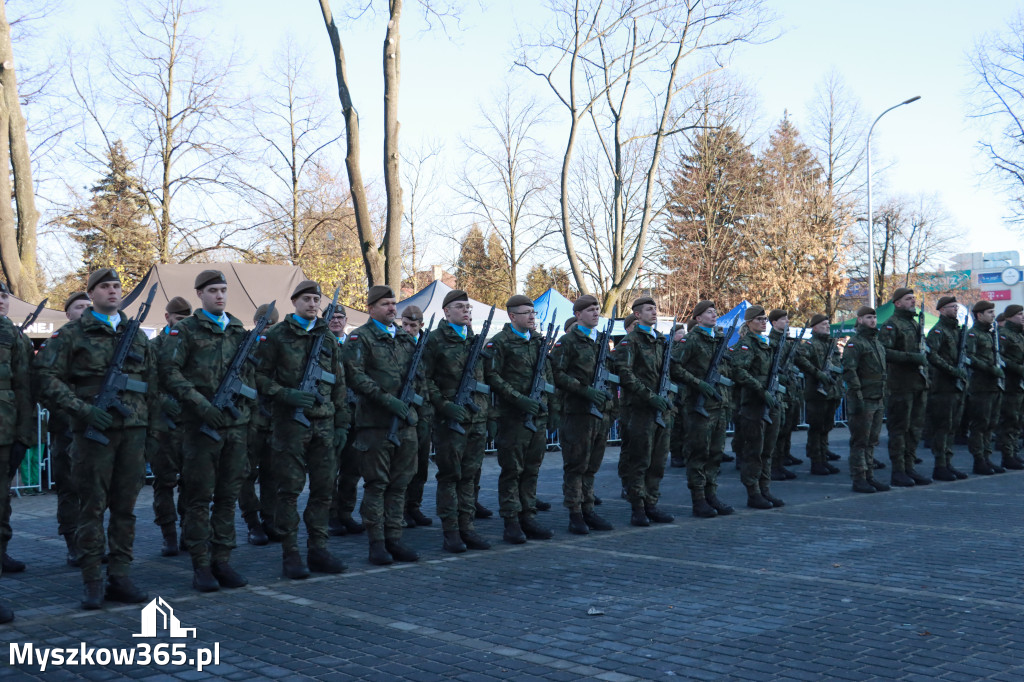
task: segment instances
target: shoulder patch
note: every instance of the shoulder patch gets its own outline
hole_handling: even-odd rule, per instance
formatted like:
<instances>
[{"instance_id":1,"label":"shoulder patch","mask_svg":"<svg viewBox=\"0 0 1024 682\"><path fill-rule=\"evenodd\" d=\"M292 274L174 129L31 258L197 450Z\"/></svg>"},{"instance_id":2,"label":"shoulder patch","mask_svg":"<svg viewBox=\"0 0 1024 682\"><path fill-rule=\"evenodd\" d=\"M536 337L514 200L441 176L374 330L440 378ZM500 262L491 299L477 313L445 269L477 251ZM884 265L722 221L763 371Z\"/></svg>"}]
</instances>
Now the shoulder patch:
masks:
<instances>
[{"instance_id":1,"label":"shoulder patch","mask_svg":"<svg viewBox=\"0 0 1024 682\"><path fill-rule=\"evenodd\" d=\"M352 333L349 337L351 339L358 339L359 337L360 336L356 333Z\"/></svg>"},{"instance_id":2,"label":"shoulder patch","mask_svg":"<svg viewBox=\"0 0 1024 682\"><path fill-rule=\"evenodd\" d=\"M973 337L976 335L972 332L969 332L968 336Z\"/></svg>"},{"instance_id":3,"label":"shoulder patch","mask_svg":"<svg viewBox=\"0 0 1024 682\"><path fill-rule=\"evenodd\" d=\"M749 350L749 347L745 345L741 345L740 348L744 350Z\"/></svg>"},{"instance_id":4,"label":"shoulder patch","mask_svg":"<svg viewBox=\"0 0 1024 682\"><path fill-rule=\"evenodd\" d=\"M487 348L489 348L493 347L493 342L488 342L486 345Z\"/></svg>"},{"instance_id":5,"label":"shoulder patch","mask_svg":"<svg viewBox=\"0 0 1024 682\"><path fill-rule=\"evenodd\" d=\"M619 345L626 345L629 343L627 339L623 339L620 343Z\"/></svg>"},{"instance_id":6,"label":"shoulder patch","mask_svg":"<svg viewBox=\"0 0 1024 682\"><path fill-rule=\"evenodd\" d=\"M55 338L59 336L59 329L58 331L54 331L51 336L51 338Z\"/></svg>"},{"instance_id":7,"label":"shoulder patch","mask_svg":"<svg viewBox=\"0 0 1024 682\"><path fill-rule=\"evenodd\" d=\"M179 335L179 330L177 329L172 329L169 331L169 335L171 336L175 336Z\"/></svg>"},{"instance_id":8,"label":"shoulder patch","mask_svg":"<svg viewBox=\"0 0 1024 682\"><path fill-rule=\"evenodd\" d=\"M884 328L889 329L893 329L893 326L888 324L884 326Z\"/></svg>"},{"instance_id":9,"label":"shoulder patch","mask_svg":"<svg viewBox=\"0 0 1024 682\"><path fill-rule=\"evenodd\" d=\"M562 345L560 341L559 341L554 344L554 347L560 347Z\"/></svg>"}]
</instances>

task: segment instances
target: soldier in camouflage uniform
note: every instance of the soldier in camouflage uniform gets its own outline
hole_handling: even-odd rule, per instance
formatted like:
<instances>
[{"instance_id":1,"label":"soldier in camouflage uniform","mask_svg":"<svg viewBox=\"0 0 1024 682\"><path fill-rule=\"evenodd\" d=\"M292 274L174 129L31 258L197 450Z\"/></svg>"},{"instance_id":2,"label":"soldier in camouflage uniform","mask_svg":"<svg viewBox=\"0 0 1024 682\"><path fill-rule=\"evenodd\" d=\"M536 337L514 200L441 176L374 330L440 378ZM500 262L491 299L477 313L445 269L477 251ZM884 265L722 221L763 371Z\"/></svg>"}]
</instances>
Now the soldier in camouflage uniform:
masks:
<instances>
[{"instance_id":1,"label":"soldier in camouflage uniform","mask_svg":"<svg viewBox=\"0 0 1024 682\"><path fill-rule=\"evenodd\" d=\"M729 350L731 377L739 389L738 406L735 412L736 432L734 439L740 442L738 461L741 468L741 480L748 494L747 506L756 509L767 509L784 506L784 502L770 492L771 475L770 444L775 443L782 418L782 403L767 390L773 358L772 347L764 334L767 329L768 319L762 306L754 305L746 309L738 341ZM766 411L769 421L765 419Z\"/></svg>"},{"instance_id":2,"label":"soldier in camouflage uniform","mask_svg":"<svg viewBox=\"0 0 1024 682\"><path fill-rule=\"evenodd\" d=\"M808 424L807 455L811 462L811 475L839 474L840 470L828 461L829 435L835 424L835 415L842 398L841 368L837 365L839 358L830 333L830 319L821 313L812 316L808 323L812 333L811 339L805 341L799 346L795 362L805 376L804 398L806 407L806 420ZM832 358L828 360L829 350L833 349Z\"/></svg>"},{"instance_id":3,"label":"soldier in camouflage uniform","mask_svg":"<svg viewBox=\"0 0 1024 682\"><path fill-rule=\"evenodd\" d=\"M511 321L486 344L490 362L485 362L487 382L495 396L498 421L495 444L501 469L498 484L500 514L504 520L504 541L519 545L528 539L551 539L553 532L536 521L536 485L546 446L546 430L549 414L549 398L543 391L538 401L529 397L533 372L544 343L544 337L532 331L536 323L533 303L527 296L515 295L508 299L506 306ZM528 415L533 416L536 432L530 432L523 423ZM548 361L544 369L545 382L552 383L551 369Z\"/></svg>"},{"instance_id":4,"label":"soldier in camouflage uniform","mask_svg":"<svg viewBox=\"0 0 1024 682\"><path fill-rule=\"evenodd\" d=\"M886 348L888 386L887 425L889 457L892 463L892 485L908 487L931 484L931 479L914 471L917 445L921 438L926 410L928 383L927 357L920 347L918 341L920 329L915 312L916 300L913 290L909 288L897 288L892 298L895 309L892 317L883 324L879 332L879 339Z\"/></svg>"},{"instance_id":5,"label":"soldier in camouflage uniform","mask_svg":"<svg viewBox=\"0 0 1024 682\"><path fill-rule=\"evenodd\" d=\"M0 413L2 417L0 431L0 490L6 510L4 522L0 531L0 544L5 560L4 564L10 563L6 554L7 544L11 537L11 531L9 523L10 505L9 493L14 463L22 461L27 450L37 444L34 407L30 379L30 368L32 360L31 345L16 326L5 315L0 318L0 369L4 378L0 381ZM13 610L0 602L0 624L12 621L14 617ZM7 305L10 293L6 284L0 283L0 297L2 304ZM0 569L0 575L7 570L5 566Z\"/></svg>"},{"instance_id":6,"label":"soldier in camouflage uniform","mask_svg":"<svg viewBox=\"0 0 1024 682\"><path fill-rule=\"evenodd\" d=\"M454 553L464 552L468 549L485 550L491 545L476 532L474 525L476 480L483 462L488 414L490 403L489 392L473 391L472 398L476 411L454 403L472 346L477 342L472 329L472 307L465 291L452 290L444 297L443 304L444 320L431 333L424 352L422 363L434 422L432 427L437 469L436 509L442 522L443 550ZM484 379L484 361L480 356L471 371L473 377L481 386ZM465 433L458 433L450 424L457 424Z\"/></svg>"},{"instance_id":7,"label":"soldier in camouflage uniform","mask_svg":"<svg viewBox=\"0 0 1024 682\"><path fill-rule=\"evenodd\" d=\"M151 441L146 450L151 453L150 464L153 475L153 498L154 522L161 530L163 541L161 555L167 557L176 556L179 551L177 528L180 516L183 523L185 502L179 482L182 465L182 444L184 432L177 418L181 411L179 403L170 396L165 384L165 376L161 371L159 393L166 398L163 404L170 407L171 413L164 412L160 419L166 418L165 423L160 424L162 431L149 434ZM190 316L192 312L191 305L182 297L173 297L165 307L165 328L151 340L152 351L158 366L166 348L170 332L178 322ZM179 491L179 499L176 507L173 493L177 487ZM173 420L176 428L171 429L167 420Z\"/></svg>"},{"instance_id":8,"label":"soldier in camouflage uniform","mask_svg":"<svg viewBox=\"0 0 1024 682\"><path fill-rule=\"evenodd\" d=\"M588 534L590 530L612 530L613 526L594 512L594 481L603 459L614 403L612 395L593 386L601 334L597 329L600 313L600 304L594 296L582 295L574 303L575 322L554 346L551 357L555 385L562 393L563 418L559 433L563 462L563 489L564 505L569 511L569 532L576 534ZM601 416L593 414L594 407L600 412ZM609 389L614 390L614 384L609 384ZM610 360L605 363L610 367Z\"/></svg>"},{"instance_id":9,"label":"soldier in camouflage uniform","mask_svg":"<svg viewBox=\"0 0 1024 682\"><path fill-rule=\"evenodd\" d=\"M769 313L768 318L771 329L769 333L769 342L773 351L781 341L785 339L782 359L784 364L780 365L779 378L786 391L781 398L781 422L778 428L778 434L775 441L766 443L768 451L764 455L771 460L772 466L771 476L773 481L791 480L797 477L795 473L785 468L790 447L792 431L796 428L803 398L803 387L801 381L787 361L790 357L791 344L798 344L797 340L788 337L789 324L788 311L780 309L774 309Z\"/></svg>"},{"instance_id":10,"label":"soldier in camouflage uniform","mask_svg":"<svg viewBox=\"0 0 1024 682\"><path fill-rule=\"evenodd\" d=\"M432 519L422 513L421 508L425 486L429 473L431 442L434 418L434 405L428 400L424 400L423 405L418 406L417 441L417 463L416 470L406 492L405 524L407 528L432 525ZM418 306L410 305L403 309L401 319L402 328L417 342L424 327L423 312Z\"/></svg>"},{"instance_id":11,"label":"soldier in camouflage uniform","mask_svg":"<svg viewBox=\"0 0 1024 682\"><path fill-rule=\"evenodd\" d=\"M678 418L674 418L669 442L670 454L670 466L674 468L686 468L689 449L689 441L686 430L687 420L681 417L689 391L687 385L680 385L678 391L674 397L673 411ZM674 344L680 343L687 333L686 329L681 327L675 331ZM675 344L672 350L676 350Z\"/></svg>"},{"instance_id":12,"label":"soldier in camouflage uniform","mask_svg":"<svg viewBox=\"0 0 1024 682\"><path fill-rule=\"evenodd\" d=\"M668 440L671 429L671 401L657 393L665 349L665 337L654 329L657 318L657 306L651 297L642 297L633 302L632 309L637 317L637 325L620 343L612 354L622 390L623 405L628 407L628 421L623 427L623 433L629 434L622 447L622 479L632 510L630 524L637 526L649 526L650 522L667 523L674 521L674 517L656 507L660 497L660 484L664 474L669 446ZM671 379L678 383L682 376L677 362L670 362ZM662 416L665 426L657 424L658 414Z\"/></svg>"},{"instance_id":13,"label":"soldier in camouflage uniform","mask_svg":"<svg viewBox=\"0 0 1024 682\"><path fill-rule=\"evenodd\" d=\"M348 437L350 419L346 399L346 384L339 349L328 329L328 323L319 317L321 293L318 283L308 280L299 283L290 296L295 311L269 330L258 348L257 382L260 394L267 396L273 404L272 429L273 472L278 488L277 506L274 515L274 528L282 536L283 576L292 579L304 579L313 571L335 574L345 570L345 565L328 551L328 518L340 451ZM316 362L323 371L333 375L334 382L320 381L315 390L320 398L300 387L315 341L326 334ZM308 475L309 494L303 517L307 532L307 562L303 562L298 549L298 524L297 499L305 487Z\"/></svg>"},{"instance_id":14,"label":"soldier in camouflage uniform","mask_svg":"<svg viewBox=\"0 0 1024 682\"><path fill-rule=\"evenodd\" d=\"M248 527L247 541L254 546L266 546L273 536L276 542L282 539L273 526L274 513L277 503L277 484L273 474L272 427L271 423L272 403L266 396L260 395L251 409L247 440L248 472L239 491L239 508ZM269 310L269 304L260 304L253 317L254 326ZM276 305L270 316L264 334L281 319ZM255 490L259 482L259 495Z\"/></svg>"},{"instance_id":15,"label":"soldier in camouflage uniform","mask_svg":"<svg viewBox=\"0 0 1024 682\"><path fill-rule=\"evenodd\" d=\"M625 460L621 453L627 451L627 443L629 435L625 428L629 417L628 407L622 399L621 385L617 391L618 425L618 432L620 439L620 454L617 466L617 472L621 482L625 477ZM624 336L616 344L616 348L637 325L636 315L632 312L623 319ZM621 489L621 498L627 501L628 497L624 483Z\"/></svg>"},{"instance_id":16,"label":"soldier in camouflage uniform","mask_svg":"<svg viewBox=\"0 0 1024 682\"><path fill-rule=\"evenodd\" d=\"M1006 378L1006 386L1001 405L1001 417L998 432L998 446L1002 454L1002 466L1007 469L1018 470L1024 469L1024 463L1018 455L1021 435L1021 411L1024 400L1024 332L1021 327L1024 322L1024 307L1015 304L1007 306L1003 314L1004 322L1000 329L1001 351L1005 364Z\"/></svg>"},{"instance_id":17,"label":"soldier in camouflage uniform","mask_svg":"<svg viewBox=\"0 0 1024 682\"><path fill-rule=\"evenodd\" d=\"M134 506L145 477L146 436L151 416L158 410L156 390L145 393L125 391L119 396L130 414L125 416L100 409L91 404L100 387L129 318L118 310L121 303L121 283L114 269L103 269L90 274L87 288L92 304L77 322L70 323L54 334L35 359L41 397L48 407L58 406L72 417L73 443L72 475L81 501L77 538L85 587L82 605L86 609L99 609L104 599L127 603L142 603L148 597L135 586L129 576L135 528ZM132 343L131 351L122 368L128 378L155 388L157 384L155 362L145 334L137 333ZM105 546L109 547L108 582L104 593L101 562ZM104 444L85 436L86 427L93 427L110 441ZM109 509L110 518L106 536L103 527L104 514Z\"/></svg>"},{"instance_id":18,"label":"soldier in camouflage uniform","mask_svg":"<svg viewBox=\"0 0 1024 682\"><path fill-rule=\"evenodd\" d=\"M370 320L350 334L345 346L345 364L351 387L359 397L355 418L355 440L353 447L358 457L364 485L361 515L368 534L370 563L386 566L394 561L407 562L417 561L420 555L402 542L406 489L416 470L418 410L399 399L416 345L412 337L394 323L396 315L396 299L390 287L378 285L368 291L367 304ZM398 417L397 446L386 438L394 417Z\"/></svg>"},{"instance_id":19,"label":"soldier in camouflage uniform","mask_svg":"<svg viewBox=\"0 0 1024 682\"><path fill-rule=\"evenodd\" d=\"M930 445L935 460L933 480L950 481L969 478L967 474L956 470L952 465L952 449L955 433L960 421L968 375L966 368L959 367L960 334L966 334L966 330L961 329L957 319L958 305L954 296L946 296L939 299L936 306L940 318L929 332L926 338L930 368L930 393L927 404L927 411L930 430Z\"/></svg>"},{"instance_id":20,"label":"soldier in camouflage uniform","mask_svg":"<svg viewBox=\"0 0 1024 682\"><path fill-rule=\"evenodd\" d=\"M164 386L183 408L182 479L186 509L183 527L183 544L193 560L193 588L203 593L245 586L248 581L230 565L231 550L236 546L234 516L240 489L248 468L247 438L251 401L240 396L236 402L237 418L210 403L247 334L242 321L227 312L228 286L223 273L217 270L204 270L195 278L194 287L202 307L170 329L158 362ZM244 384L251 387L255 385L252 363L245 362L239 377ZM220 437L215 439L199 429L206 426Z\"/></svg>"},{"instance_id":21,"label":"soldier in camouflage uniform","mask_svg":"<svg viewBox=\"0 0 1024 682\"><path fill-rule=\"evenodd\" d=\"M847 386L848 423L850 431L850 468L853 492L870 493L890 490L889 486L873 478L873 451L878 442L885 408L886 376L886 349L878 338L876 310L863 305L857 312L856 333L845 346L843 357L844 376Z\"/></svg>"},{"instance_id":22,"label":"soldier in camouflage uniform","mask_svg":"<svg viewBox=\"0 0 1024 682\"><path fill-rule=\"evenodd\" d=\"M350 437L341 452L338 477L331 505L329 528L330 535L335 536L357 535L366 529L361 522L355 520L352 515L355 509L358 497L358 485L361 478L359 467L359 453L353 449L354 438ZM338 342L342 349L342 356L344 359L344 344L347 339L345 328L347 321L347 314L343 306L339 306L334 317L332 331L338 338ZM347 398L350 414L355 415L358 398L350 386L347 390ZM346 385L351 386L351 382L346 379Z\"/></svg>"},{"instance_id":23,"label":"soldier in camouflage uniform","mask_svg":"<svg viewBox=\"0 0 1024 682\"><path fill-rule=\"evenodd\" d=\"M993 323L995 316L994 304L989 301L980 301L971 308L976 322L967 334L967 353L971 363L967 408L969 423L969 433L968 448L974 460L973 473L987 475L1006 472L1004 468L991 462L992 439L999 414L1006 374L998 362L999 358L995 352Z\"/></svg>"},{"instance_id":24,"label":"soldier in camouflage uniform","mask_svg":"<svg viewBox=\"0 0 1024 682\"><path fill-rule=\"evenodd\" d=\"M678 359L683 382L690 388L680 414L675 419L687 421L686 432L689 436L687 455L687 480L691 495L693 516L704 518L733 514L735 510L717 497L717 481L723 454L728 415L726 396L732 383L729 379L725 355L717 368L723 377L717 386L705 380L719 345L727 343L724 333L716 329L717 313L714 302L708 300L697 303L692 314L693 326L686 336L672 352ZM703 404L700 411L697 406L702 399Z\"/></svg>"}]
</instances>

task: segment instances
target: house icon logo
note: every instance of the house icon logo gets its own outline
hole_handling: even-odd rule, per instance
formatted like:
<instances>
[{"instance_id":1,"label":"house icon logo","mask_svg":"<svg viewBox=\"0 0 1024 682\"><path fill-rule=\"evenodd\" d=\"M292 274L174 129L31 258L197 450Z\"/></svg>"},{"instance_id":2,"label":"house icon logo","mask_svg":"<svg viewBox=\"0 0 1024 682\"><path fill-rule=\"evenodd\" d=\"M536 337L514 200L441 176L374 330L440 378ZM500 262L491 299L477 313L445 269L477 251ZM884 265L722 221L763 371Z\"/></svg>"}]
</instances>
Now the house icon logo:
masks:
<instances>
[{"instance_id":1,"label":"house icon logo","mask_svg":"<svg viewBox=\"0 0 1024 682\"><path fill-rule=\"evenodd\" d=\"M173 608L162 598L158 596L143 608L141 612L141 632L132 636L136 638L152 638L157 637L158 628L167 632L171 638L196 638L196 628L183 628L179 620L174 614Z\"/></svg>"}]
</instances>

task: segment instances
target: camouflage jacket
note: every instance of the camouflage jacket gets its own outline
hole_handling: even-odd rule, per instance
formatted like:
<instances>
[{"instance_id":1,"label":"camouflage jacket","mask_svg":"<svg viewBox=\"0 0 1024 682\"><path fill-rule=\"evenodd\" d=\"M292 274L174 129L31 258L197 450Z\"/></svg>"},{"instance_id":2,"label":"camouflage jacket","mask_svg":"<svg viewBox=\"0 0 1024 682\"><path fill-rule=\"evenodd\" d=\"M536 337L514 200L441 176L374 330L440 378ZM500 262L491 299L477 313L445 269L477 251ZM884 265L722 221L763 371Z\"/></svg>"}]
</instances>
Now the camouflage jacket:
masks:
<instances>
[{"instance_id":1,"label":"camouflage jacket","mask_svg":"<svg viewBox=\"0 0 1024 682\"><path fill-rule=\"evenodd\" d=\"M921 351L918 340L919 328L914 310L895 309L891 317L879 326L879 339L885 348L888 366L887 373L890 391L922 391L928 388L927 371L921 372L922 366L911 358Z\"/></svg>"},{"instance_id":2,"label":"camouflage jacket","mask_svg":"<svg viewBox=\"0 0 1024 682\"><path fill-rule=\"evenodd\" d=\"M830 335L813 333L811 339L802 341L798 348L795 363L804 374L804 395L805 399L824 400L838 400L842 398L843 389L841 361L837 350L833 352L829 367L824 366L830 348L832 344L832 339ZM827 395L822 395L818 390L819 382L817 377L818 371L824 371L833 379L831 384L826 383Z\"/></svg>"},{"instance_id":3,"label":"camouflage jacket","mask_svg":"<svg viewBox=\"0 0 1024 682\"><path fill-rule=\"evenodd\" d=\"M239 319L228 314L228 323L223 331L201 308L192 315L178 322L162 340L163 350L157 358L163 388L183 406L183 421L201 423L198 407L213 398L247 332ZM240 414L237 420L225 411L225 426L237 426L249 423L252 400L239 396L236 406ZM255 375L251 362L244 362L240 378L245 385L255 388Z\"/></svg>"},{"instance_id":4,"label":"camouflage jacket","mask_svg":"<svg viewBox=\"0 0 1024 682\"><path fill-rule=\"evenodd\" d=\"M85 418L92 400L99 391L118 344L127 325L128 317L121 311L116 333L110 326L93 315L93 309L89 306L79 320L69 323L53 334L34 359L39 376L39 394L44 406L63 410L72 417L72 430L79 431L86 427ZM110 431L128 427L149 427L151 418L157 428L155 416L160 398L155 357L145 334L140 331L133 340L130 354L122 368L128 378L147 383L148 390L144 393L125 391L119 397L131 414L125 417L115 410L110 412L115 419Z\"/></svg>"},{"instance_id":5,"label":"camouflage jacket","mask_svg":"<svg viewBox=\"0 0 1024 682\"><path fill-rule=\"evenodd\" d=\"M651 402L657 393L665 350L665 335L655 330L654 335L641 329L638 324L631 333L626 335L612 353L613 363L620 378L623 406L627 408L636 407L651 407ZM669 364L670 379L678 384L684 380L677 361L672 360ZM677 397L673 395L668 398L670 403L675 403Z\"/></svg>"},{"instance_id":6,"label":"camouflage jacket","mask_svg":"<svg viewBox=\"0 0 1024 682\"><path fill-rule=\"evenodd\" d=\"M493 392L497 414L503 417L523 416L522 412L516 407L513 401L529 394L538 356L544 342L544 335L531 331L529 341L517 334L510 323L506 323L503 329L490 340L485 346L489 356L485 361L485 377ZM550 394L542 392L539 400L546 410L558 407L550 402ZM546 382L553 384L550 358L545 363L543 372ZM535 420L544 418L543 412Z\"/></svg>"},{"instance_id":7,"label":"camouflage jacket","mask_svg":"<svg viewBox=\"0 0 1024 682\"><path fill-rule=\"evenodd\" d=\"M396 324L395 338L383 330L372 319L353 331L344 344L344 362L349 383L358 398L354 422L355 428L389 428L394 414L385 408L384 398L387 394L396 398L400 394L416 345L413 337ZM419 373L418 393L426 399L422 373L422 362Z\"/></svg>"},{"instance_id":8,"label":"camouflage jacket","mask_svg":"<svg viewBox=\"0 0 1024 682\"><path fill-rule=\"evenodd\" d=\"M601 334L595 328L593 335L580 326L576 326L557 340L550 356L555 385L562 395L561 403L565 414L577 415L590 413L592 403L585 397L585 389L592 385L599 348L596 338ZM608 385L609 396L603 405L596 406L608 419L615 406L612 394L617 389L613 383ZM606 364L613 374L610 352Z\"/></svg>"},{"instance_id":9,"label":"camouflage jacket","mask_svg":"<svg viewBox=\"0 0 1024 682\"><path fill-rule=\"evenodd\" d=\"M467 327L467 335L465 339L446 321L442 320L431 333L425 347L422 360L423 372L425 377L428 402L423 406L431 405L439 416L444 403L453 400L459 388L470 350L477 339L471 328ZM487 421L490 402L489 394L473 392L473 402L480 410L474 413L470 411L470 423L479 423ZM484 359L481 355L473 371L474 380L484 383ZM425 416L421 407L421 419Z\"/></svg>"},{"instance_id":10,"label":"camouflage jacket","mask_svg":"<svg viewBox=\"0 0 1024 682\"><path fill-rule=\"evenodd\" d=\"M341 354L336 340L327 328L327 323L318 317L309 331L295 319L294 314L289 314L280 322L269 329L257 347L256 383L259 393L268 397L272 402L272 421L293 419L294 409L275 398L284 389L298 387L301 382L309 354L317 335L322 334L328 335L322 347L322 351L317 361L322 369L334 375L335 384L319 383L318 390L324 401L302 411L307 418L333 418L334 428L347 428L351 420L346 397L346 377L341 360Z\"/></svg>"},{"instance_id":11,"label":"camouflage jacket","mask_svg":"<svg viewBox=\"0 0 1024 682\"><path fill-rule=\"evenodd\" d=\"M28 447L34 446L37 442L35 415L35 408L30 371L32 360L32 345L18 328L7 317L1 317L0 322L0 418L0 445L10 445L17 441Z\"/></svg>"},{"instance_id":12,"label":"camouflage jacket","mask_svg":"<svg viewBox=\"0 0 1024 682\"><path fill-rule=\"evenodd\" d=\"M996 365L994 347L994 336L991 323L976 322L967 333L966 352L971 361L969 388L970 393L999 391L998 380L995 374Z\"/></svg>"},{"instance_id":13,"label":"camouflage jacket","mask_svg":"<svg viewBox=\"0 0 1024 682\"><path fill-rule=\"evenodd\" d=\"M739 408L751 417L761 412L765 405L765 395L773 359L773 352L770 343L764 341L761 336L747 330L730 349L728 354L732 380L736 383L739 393L738 398Z\"/></svg>"},{"instance_id":14,"label":"camouflage jacket","mask_svg":"<svg viewBox=\"0 0 1024 682\"><path fill-rule=\"evenodd\" d=\"M855 400L865 400L875 402L884 401L886 393L886 350L879 338L878 330L861 325L856 325L856 333L846 344L843 355L844 378L847 384L849 396Z\"/></svg>"},{"instance_id":15,"label":"camouflage jacket","mask_svg":"<svg viewBox=\"0 0 1024 682\"><path fill-rule=\"evenodd\" d=\"M1007 322L999 330L1000 334L1001 352L1005 363L1006 379L1006 392L1020 393L1024 389L1024 351L1024 333L1021 325L1013 322Z\"/></svg>"},{"instance_id":16,"label":"camouflage jacket","mask_svg":"<svg viewBox=\"0 0 1024 682\"><path fill-rule=\"evenodd\" d=\"M955 373L957 368L961 328L956 318L951 318L940 316L938 321L927 334L926 341L929 349L928 358L930 366L930 384L933 392L953 392L957 390L955 383L957 379Z\"/></svg>"},{"instance_id":17,"label":"camouflage jacket","mask_svg":"<svg viewBox=\"0 0 1024 682\"><path fill-rule=\"evenodd\" d=\"M799 340L786 335L786 345L783 350L782 361L790 360L784 365L780 363L780 381L787 391L782 397L788 403L795 401L802 401L804 389L804 378L795 361L799 353L799 347L791 349L790 344L801 344ZM769 332L769 341L773 352L779 342L785 334L774 329Z\"/></svg>"},{"instance_id":18,"label":"camouflage jacket","mask_svg":"<svg viewBox=\"0 0 1024 682\"><path fill-rule=\"evenodd\" d=\"M683 382L691 388L688 392L686 403L687 411L692 411L702 393L695 388L705 379L715 354L718 344L724 342L724 333L716 328L713 337L695 324L684 338L673 347L673 356L678 359L680 375ZM723 400L705 399L704 406L707 410L726 408L730 402L731 387L720 385L716 387ZM728 355L726 352L719 363L718 370L722 376L728 378L730 374Z\"/></svg>"}]
</instances>

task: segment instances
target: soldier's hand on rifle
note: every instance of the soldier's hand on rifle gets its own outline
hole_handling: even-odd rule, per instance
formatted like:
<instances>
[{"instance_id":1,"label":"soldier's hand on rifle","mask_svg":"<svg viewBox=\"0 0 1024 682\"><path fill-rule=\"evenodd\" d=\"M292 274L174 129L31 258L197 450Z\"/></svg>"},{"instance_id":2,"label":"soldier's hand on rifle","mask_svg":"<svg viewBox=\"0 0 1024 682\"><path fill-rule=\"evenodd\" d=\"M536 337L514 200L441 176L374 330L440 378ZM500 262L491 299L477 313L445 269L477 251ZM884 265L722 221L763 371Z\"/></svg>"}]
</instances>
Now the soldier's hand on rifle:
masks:
<instances>
[{"instance_id":1,"label":"soldier's hand on rifle","mask_svg":"<svg viewBox=\"0 0 1024 682\"><path fill-rule=\"evenodd\" d=\"M535 416L540 415L541 409L541 403L526 396L520 396L513 401L518 410L530 415Z\"/></svg>"},{"instance_id":2,"label":"soldier's hand on rifle","mask_svg":"<svg viewBox=\"0 0 1024 682\"><path fill-rule=\"evenodd\" d=\"M282 389L277 395L278 399L285 404L291 407L300 408L304 409L313 407L315 400L312 394L296 389Z\"/></svg>"},{"instance_id":3,"label":"soldier's hand on rifle","mask_svg":"<svg viewBox=\"0 0 1024 682\"><path fill-rule=\"evenodd\" d=\"M718 399L718 395L715 389L711 384L703 380L698 383L698 388L703 395L707 399Z\"/></svg>"},{"instance_id":4,"label":"soldier's hand on rifle","mask_svg":"<svg viewBox=\"0 0 1024 682\"><path fill-rule=\"evenodd\" d=\"M588 401L599 407L603 406L611 397L606 392L590 386L584 387L584 393Z\"/></svg>"},{"instance_id":5,"label":"soldier's hand on rifle","mask_svg":"<svg viewBox=\"0 0 1024 682\"><path fill-rule=\"evenodd\" d=\"M223 427L227 420L226 416L221 410L217 408L208 401L204 401L197 407L198 411L204 422L214 429L218 429Z\"/></svg>"},{"instance_id":6,"label":"soldier's hand on rifle","mask_svg":"<svg viewBox=\"0 0 1024 682\"><path fill-rule=\"evenodd\" d=\"M162 405L162 409L170 418L176 418L180 416L182 412L181 407L178 402L169 396L165 396Z\"/></svg>"},{"instance_id":7,"label":"soldier's hand on rifle","mask_svg":"<svg viewBox=\"0 0 1024 682\"><path fill-rule=\"evenodd\" d=\"M770 392L766 390L763 394L763 398L765 403L770 410L775 409L778 405L778 401L776 397Z\"/></svg>"},{"instance_id":8,"label":"soldier's hand on rifle","mask_svg":"<svg viewBox=\"0 0 1024 682\"><path fill-rule=\"evenodd\" d=\"M993 371L994 376L998 378L1005 378L1005 372L1003 368L998 366L994 366Z\"/></svg>"},{"instance_id":9,"label":"soldier's hand on rifle","mask_svg":"<svg viewBox=\"0 0 1024 682\"><path fill-rule=\"evenodd\" d=\"M386 395L384 399L386 408L393 414L404 420L408 418L409 414L409 406L395 396Z\"/></svg>"},{"instance_id":10,"label":"soldier's hand on rifle","mask_svg":"<svg viewBox=\"0 0 1024 682\"><path fill-rule=\"evenodd\" d=\"M968 372L966 368L956 367L954 369L954 375L960 379L964 380L968 380Z\"/></svg>"},{"instance_id":11,"label":"soldier's hand on rifle","mask_svg":"<svg viewBox=\"0 0 1024 682\"><path fill-rule=\"evenodd\" d=\"M922 352L917 352L912 354L911 352L910 357L913 363L924 367L927 363L926 353Z\"/></svg>"},{"instance_id":12,"label":"soldier's hand on rifle","mask_svg":"<svg viewBox=\"0 0 1024 682\"><path fill-rule=\"evenodd\" d=\"M649 402L650 406L659 412L662 411L668 410L671 406L668 400L657 394L653 394Z\"/></svg>"},{"instance_id":13,"label":"soldier's hand on rifle","mask_svg":"<svg viewBox=\"0 0 1024 682\"><path fill-rule=\"evenodd\" d=\"M826 372L821 370L817 370L815 376L819 383L830 385L833 383L833 378Z\"/></svg>"},{"instance_id":14,"label":"soldier's hand on rifle","mask_svg":"<svg viewBox=\"0 0 1024 682\"><path fill-rule=\"evenodd\" d=\"M93 405L87 405L83 411L82 418L91 426L101 431L105 430L113 424L113 416L106 411L99 408Z\"/></svg>"},{"instance_id":15,"label":"soldier's hand on rifle","mask_svg":"<svg viewBox=\"0 0 1024 682\"><path fill-rule=\"evenodd\" d=\"M466 408L451 401L445 401L442 406L441 411L443 415L459 423L463 423L469 421L469 413Z\"/></svg>"},{"instance_id":16,"label":"soldier's hand on rifle","mask_svg":"<svg viewBox=\"0 0 1024 682\"><path fill-rule=\"evenodd\" d=\"M340 457L342 451L347 443L348 437L348 428L335 428L334 433L334 447L336 455Z\"/></svg>"}]
</instances>

